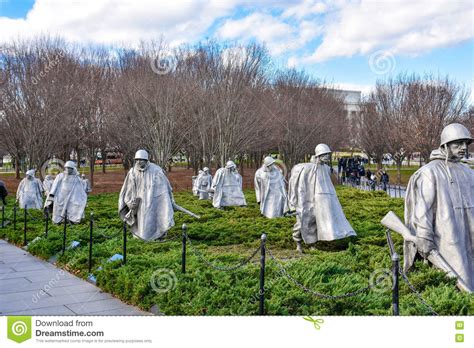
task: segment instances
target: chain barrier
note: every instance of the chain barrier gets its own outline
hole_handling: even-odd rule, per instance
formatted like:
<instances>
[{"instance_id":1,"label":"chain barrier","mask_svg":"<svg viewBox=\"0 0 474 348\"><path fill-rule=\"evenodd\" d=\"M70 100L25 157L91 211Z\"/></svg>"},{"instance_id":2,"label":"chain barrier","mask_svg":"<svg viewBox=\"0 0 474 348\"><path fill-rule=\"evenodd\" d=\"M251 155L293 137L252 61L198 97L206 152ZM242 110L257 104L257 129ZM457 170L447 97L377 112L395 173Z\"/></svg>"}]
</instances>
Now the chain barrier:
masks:
<instances>
[{"instance_id":1,"label":"chain barrier","mask_svg":"<svg viewBox=\"0 0 474 348\"><path fill-rule=\"evenodd\" d=\"M256 255L260 250L262 246L260 246L248 257L234 266L227 267L221 266L216 265L209 261L205 259L201 252L197 249L194 247L193 243L189 237L187 235L187 241L189 242L190 248L194 255L204 263L208 266L214 269L221 271L233 271L237 269L242 267L250 262Z\"/></svg>"},{"instance_id":2,"label":"chain barrier","mask_svg":"<svg viewBox=\"0 0 474 348\"><path fill-rule=\"evenodd\" d=\"M318 292L311 289L302 284L289 274L287 270L283 266L277 258L272 254L271 250L270 250L267 245L266 250L274 262L275 262L279 269L281 274L287 278L293 283L304 291L313 295L320 298L335 300L340 299L352 297L356 296L360 294L368 291L373 288L380 283L386 279L380 278L373 283L375 284L370 284L367 286L358 290L339 295L329 295ZM390 276L390 273L384 272L386 275Z\"/></svg>"},{"instance_id":3,"label":"chain barrier","mask_svg":"<svg viewBox=\"0 0 474 348\"><path fill-rule=\"evenodd\" d=\"M41 218L41 219L34 217L27 209L27 216L33 221L43 221L44 219L45 218Z\"/></svg>"},{"instance_id":4,"label":"chain barrier","mask_svg":"<svg viewBox=\"0 0 474 348\"><path fill-rule=\"evenodd\" d=\"M401 267L399 269L399 273L404 281L410 289L417 297L424 306L428 308L431 313L437 316L438 316L438 313L423 299L421 295L414 286L409 280L405 273L403 271Z\"/></svg>"}]
</instances>

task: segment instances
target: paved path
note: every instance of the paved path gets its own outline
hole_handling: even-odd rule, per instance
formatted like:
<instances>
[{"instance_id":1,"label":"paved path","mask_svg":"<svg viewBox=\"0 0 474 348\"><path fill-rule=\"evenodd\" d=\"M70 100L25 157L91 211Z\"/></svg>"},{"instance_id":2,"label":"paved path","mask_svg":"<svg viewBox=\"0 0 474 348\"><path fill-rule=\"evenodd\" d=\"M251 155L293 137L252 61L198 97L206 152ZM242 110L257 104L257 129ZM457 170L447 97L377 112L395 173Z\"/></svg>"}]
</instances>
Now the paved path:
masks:
<instances>
[{"instance_id":1,"label":"paved path","mask_svg":"<svg viewBox=\"0 0 474 348\"><path fill-rule=\"evenodd\" d=\"M25 251L0 239L0 315L150 315L150 313L142 311L135 307L126 304L88 282L33 256Z\"/></svg>"}]
</instances>

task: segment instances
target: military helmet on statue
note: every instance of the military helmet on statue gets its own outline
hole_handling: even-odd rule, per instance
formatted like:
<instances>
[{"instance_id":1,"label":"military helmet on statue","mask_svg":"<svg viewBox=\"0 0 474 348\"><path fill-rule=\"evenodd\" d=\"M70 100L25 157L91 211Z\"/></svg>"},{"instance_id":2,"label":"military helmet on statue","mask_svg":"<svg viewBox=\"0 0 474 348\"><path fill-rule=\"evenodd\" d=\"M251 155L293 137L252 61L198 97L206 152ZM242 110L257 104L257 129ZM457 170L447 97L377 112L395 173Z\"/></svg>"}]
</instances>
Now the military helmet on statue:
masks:
<instances>
[{"instance_id":1,"label":"military helmet on statue","mask_svg":"<svg viewBox=\"0 0 474 348\"><path fill-rule=\"evenodd\" d=\"M264 165L268 167L269 166L275 163L275 159L273 157L269 156L268 156L264 158Z\"/></svg>"},{"instance_id":2,"label":"military helmet on statue","mask_svg":"<svg viewBox=\"0 0 474 348\"><path fill-rule=\"evenodd\" d=\"M449 143L454 141L465 140L470 144L473 139L469 131L466 127L461 124L457 123L453 123L446 126L443 130L441 134L441 146Z\"/></svg>"},{"instance_id":3,"label":"military helmet on statue","mask_svg":"<svg viewBox=\"0 0 474 348\"><path fill-rule=\"evenodd\" d=\"M76 169L77 167L75 162L73 161L67 161L65 164L65 168L69 168Z\"/></svg>"},{"instance_id":4,"label":"military helmet on statue","mask_svg":"<svg viewBox=\"0 0 474 348\"><path fill-rule=\"evenodd\" d=\"M148 161L149 160L149 156L147 151L145 150L141 149L137 151L134 158L136 160L144 160Z\"/></svg>"},{"instance_id":5,"label":"military helmet on statue","mask_svg":"<svg viewBox=\"0 0 474 348\"><path fill-rule=\"evenodd\" d=\"M315 156L317 156L317 157L325 154L329 154L332 153L332 152L328 145L324 144L318 144L315 149Z\"/></svg>"}]
</instances>

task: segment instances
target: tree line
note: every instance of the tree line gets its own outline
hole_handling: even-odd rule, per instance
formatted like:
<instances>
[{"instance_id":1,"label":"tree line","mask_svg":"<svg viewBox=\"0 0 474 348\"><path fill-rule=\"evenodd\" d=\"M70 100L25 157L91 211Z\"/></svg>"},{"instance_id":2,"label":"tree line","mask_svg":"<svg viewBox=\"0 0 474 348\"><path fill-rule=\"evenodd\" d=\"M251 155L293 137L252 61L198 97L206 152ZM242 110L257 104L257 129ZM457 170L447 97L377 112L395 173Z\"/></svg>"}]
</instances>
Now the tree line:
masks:
<instances>
[{"instance_id":1,"label":"tree line","mask_svg":"<svg viewBox=\"0 0 474 348\"><path fill-rule=\"evenodd\" d=\"M288 168L299 162L308 160L318 143L326 143L333 149L356 146L380 163L384 153L391 153L398 163L413 151L419 151L426 157L444 124L453 120L473 120L467 109L467 91L449 79L401 75L394 79L378 82L374 91L361 105L360 115L348 119L343 100L330 84L311 77L302 70L281 68L275 65L264 46L257 44L220 43L212 41L170 49L164 41L142 42L134 48L75 45L57 37L43 36L28 40L11 42L0 47L0 149L12 155L17 173L29 167L40 168L43 163L53 157L68 160L71 152L88 159L93 183L94 165L98 153L114 152L121 155L126 169L132 165L134 152L139 148L146 148L155 162L171 171L172 156L183 155L196 172L202 166L220 166L230 159L237 160L243 171L244 165L257 167L268 153L278 153Z\"/></svg>"}]
</instances>

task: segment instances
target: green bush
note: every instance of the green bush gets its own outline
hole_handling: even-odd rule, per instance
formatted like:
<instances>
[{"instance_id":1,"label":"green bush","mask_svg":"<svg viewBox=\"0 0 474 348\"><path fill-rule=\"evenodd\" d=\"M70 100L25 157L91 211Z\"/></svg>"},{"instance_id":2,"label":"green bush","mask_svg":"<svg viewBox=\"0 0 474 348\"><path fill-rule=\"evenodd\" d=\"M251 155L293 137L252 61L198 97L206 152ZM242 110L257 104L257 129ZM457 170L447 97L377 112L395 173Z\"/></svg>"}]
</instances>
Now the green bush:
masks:
<instances>
[{"instance_id":1,"label":"green bush","mask_svg":"<svg viewBox=\"0 0 474 348\"><path fill-rule=\"evenodd\" d=\"M120 262L106 262L113 254L122 253L122 224L117 215L118 194L90 195L85 220L82 224L67 227L67 246L74 240L80 241L80 246L58 257L56 264L86 279L88 272L89 213L94 212L93 272L97 277L97 285L126 302L147 310L156 305L162 313L169 315L253 315L258 313L259 270L259 256L255 257L252 262L232 272L217 271L209 267L196 257L188 244L186 274L181 274L181 224L186 223L194 248L198 249L206 259L220 266L230 266L242 261L259 246L261 234L266 232L268 247L296 280L314 291L335 295L354 291L367 286L375 271L391 268L391 262L383 228L379 222L389 209L395 211L401 217L403 213L403 200L390 198L382 192L362 191L346 187L338 187L337 191L346 216L356 231L358 236L332 242L318 242L315 250L306 249L303 255L297 254L291 235L295 217L267 219L260 215L253 191L246 191L248 208L214 209L210 201L200 201L189 193L181 192L175 194L176 203L202 216L199 221L180 212L175 214L176 226L169 231L167 238L178 237L167 243L145 242L129 237L127 247L127 264L123 267ZM283 277L274 261L267 254L266 283L266 311L270 315L391 315L391 294L389 290L376 289L348 298L336 300L321 299L305 292ZM468 315L474 312L474 296L458 291L453 281L439 271L417 261L414 272L407 274L410 280L427 302L441 315ZM27 230L28 240L42 237L27 248L31 253L46 259L61 252L63 226L50 226L48 238L44 238L44 222L41 212L30 212ZM400 279L400 306L402 315L430 315L429 311ZM19 211L16 232L11 224L0 230L0 236L16 244L23 244L23 212ZM393 234L396 250L402 254L402 238ZM162 279L156 275L161 269L166 277ZM11 217L11 208L5 213ZM170 291L155 291L165 288Z\"/></svg>"}]
</instances>

